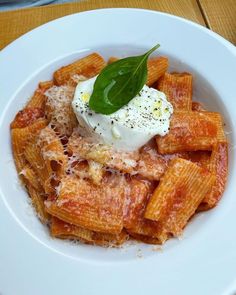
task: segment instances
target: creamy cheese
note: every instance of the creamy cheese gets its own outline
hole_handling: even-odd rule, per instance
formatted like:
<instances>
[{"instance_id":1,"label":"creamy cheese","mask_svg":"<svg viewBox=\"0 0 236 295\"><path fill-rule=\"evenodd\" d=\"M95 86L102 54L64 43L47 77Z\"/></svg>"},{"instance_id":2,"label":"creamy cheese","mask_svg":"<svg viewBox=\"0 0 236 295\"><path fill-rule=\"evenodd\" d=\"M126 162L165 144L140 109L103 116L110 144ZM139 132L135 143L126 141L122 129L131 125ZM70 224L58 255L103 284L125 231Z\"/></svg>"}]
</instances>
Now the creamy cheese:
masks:
<instances>
[{"instance_id":1,"label":"creamy cheese","mask_svg":"<svg viewBox=\"0 0 236 295\"><path fill-rule=\"evenodd\" d=\"M72 105L75 114L79 123L81 135L91 137L95 140L110 145L119 150L130 151L136 150L142 146L157 134L163 136L168 133L171 115L173 112L173 108L170 102L168 102L164 93L144 85L140 93L136 96L126 105L114 113L109 115L105 115L96 113L89 108L89 100L92 93L96 77L94 77L88 80L79 82L76 88Z\"/></svg>"}]
</instances>

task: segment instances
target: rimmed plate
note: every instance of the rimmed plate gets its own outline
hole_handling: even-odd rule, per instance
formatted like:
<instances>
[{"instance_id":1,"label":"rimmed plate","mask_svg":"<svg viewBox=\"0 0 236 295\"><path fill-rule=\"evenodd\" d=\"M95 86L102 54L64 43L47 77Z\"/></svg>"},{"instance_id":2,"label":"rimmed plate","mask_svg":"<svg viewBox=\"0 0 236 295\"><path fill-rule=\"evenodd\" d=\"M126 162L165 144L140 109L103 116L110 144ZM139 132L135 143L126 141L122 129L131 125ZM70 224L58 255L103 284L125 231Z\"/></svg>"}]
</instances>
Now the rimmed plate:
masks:
<instances>
[{"instance_id":1,"label":"rimmed plate","mask_svg":"<svg viewBox=\"0 0 236 295\"><path fill-rule=\"evenodd\" d=\"M103 9L71 15L46 24L22 36L0 52L0 79L1 83L0 102L0 134L1 140L0 167L0 233L1 237L0 258L0 293L5 294L101 294L154 293L163 294L227 294L236 278L236 232L234 228L236 221L236 205L234 179L236 179L235 164L235 122L236 110L234 81L236 76L236 51L234 46L216 34L192 22L163 13L138 9ZM161 249L152 246L140 244L130 245L120 249L106 249L51 239L45 227L40 224L28 202L27 195L18 183L10 147L9 123L31 94L39 81L50 78L54 69L85 55L92 51L97 51L106 57L111 55L124 56L138 53L158 43L162 44L160 53L170 57L170 69L193 72L194 78L194 98L205 103L210 110L219 111L223 114L230 144L229 165L229 180L222 200L216 208L208 212L199 214L186 229L181 240L170 239Z\"/></svg>"}]
</instances>

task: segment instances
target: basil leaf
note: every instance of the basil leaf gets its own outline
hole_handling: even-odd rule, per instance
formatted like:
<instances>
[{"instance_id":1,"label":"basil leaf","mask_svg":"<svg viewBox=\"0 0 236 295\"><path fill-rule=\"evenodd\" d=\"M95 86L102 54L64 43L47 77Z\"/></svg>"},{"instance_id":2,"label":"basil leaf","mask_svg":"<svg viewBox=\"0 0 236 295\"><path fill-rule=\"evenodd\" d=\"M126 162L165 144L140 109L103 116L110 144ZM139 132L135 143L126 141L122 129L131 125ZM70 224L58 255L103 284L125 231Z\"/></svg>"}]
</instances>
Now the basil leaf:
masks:
<instances>
[{"instance_id":1,"label":"basil leaf","mask_svg":"<svg viewBox=\"0 0 236 295\"><path fill-rule=\"evenodd\" d=\"M117 61L105 67L98 76L95 82L93 92L90 98L89 103L89 107L96 112L107 115L115 112L125 105L137 95L140 91L144 85L147 79L147 61L150 54L157 49L160 45L158 44L143 55L139 56L128 57Z\"/></svg>"}]
</instances>

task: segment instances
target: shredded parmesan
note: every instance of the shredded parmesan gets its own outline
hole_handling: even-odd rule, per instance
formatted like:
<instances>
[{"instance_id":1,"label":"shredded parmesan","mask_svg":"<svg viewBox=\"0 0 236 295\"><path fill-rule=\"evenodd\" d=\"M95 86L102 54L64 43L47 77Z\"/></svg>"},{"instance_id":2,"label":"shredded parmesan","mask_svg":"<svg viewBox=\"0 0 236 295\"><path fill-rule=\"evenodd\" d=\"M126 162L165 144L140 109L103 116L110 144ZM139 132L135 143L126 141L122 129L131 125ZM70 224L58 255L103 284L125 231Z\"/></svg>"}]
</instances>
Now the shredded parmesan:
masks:
<instances>
[{"instance_id":1,"label":"shredded parmesan","mask_svg":"<svg viewBox=\"0 0 236 295\"><path fill-rule=\"evenodd\" d=\"M55 126L56 130L61 134L69 136L72 132L73 128L77 125L77 120L74 114L73 110L71 106L71 101L72 101L75 89L73 86L64 85L59 87L58 86L54 86L48 89L45 93L47 98L46 107L46 112L47 116L50 120L51 125Z\"/></svg>"}]
</instances>

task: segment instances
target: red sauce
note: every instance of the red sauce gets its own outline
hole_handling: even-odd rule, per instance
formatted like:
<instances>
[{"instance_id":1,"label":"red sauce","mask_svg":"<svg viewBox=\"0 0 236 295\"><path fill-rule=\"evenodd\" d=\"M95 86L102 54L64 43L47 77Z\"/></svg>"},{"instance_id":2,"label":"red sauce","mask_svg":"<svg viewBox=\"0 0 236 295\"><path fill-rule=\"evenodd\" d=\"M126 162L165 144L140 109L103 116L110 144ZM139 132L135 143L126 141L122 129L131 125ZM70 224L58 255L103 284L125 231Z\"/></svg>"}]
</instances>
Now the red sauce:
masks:
<instances>
[{"instance_id":1,"label":"red sauce","mask_svg":"<svg viewBox=\"0 0 236 295\"><path fill-rule=\"evenodd\" d=\"M33 108L26 108L18 112L15 118L11 124L11 129L16 128L24 128L30 125L36 121L36 120L45 116L44 112L41 108L35 107Z\"/></svg>"}]
</instances>

